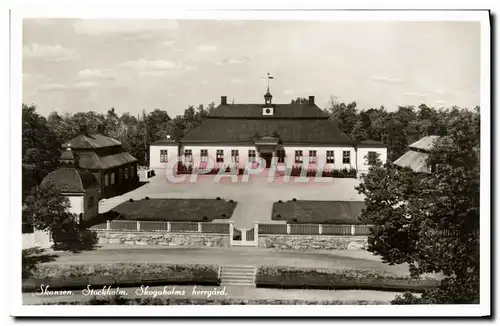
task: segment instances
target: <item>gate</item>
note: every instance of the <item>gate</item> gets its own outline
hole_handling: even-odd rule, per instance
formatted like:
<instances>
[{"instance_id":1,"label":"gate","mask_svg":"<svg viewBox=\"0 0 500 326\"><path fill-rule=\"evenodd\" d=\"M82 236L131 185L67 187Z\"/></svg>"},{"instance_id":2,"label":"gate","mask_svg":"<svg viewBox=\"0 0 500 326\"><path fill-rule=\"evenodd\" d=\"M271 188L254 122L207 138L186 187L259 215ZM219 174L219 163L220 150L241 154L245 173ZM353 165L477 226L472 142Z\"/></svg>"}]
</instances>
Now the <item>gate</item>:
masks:
<instances>
[{"instance_id":1,"label":"gate","mask_svg":"<svg viewBox=\"0 0 500 326\"><path fill-rule=\"evenodd\" d=\"M258 229L254 228L250 229L238 229L233 226L233 227L230 233L230 242L231 246L249 246L258 247Z\"/></svg>"}]
</instances>

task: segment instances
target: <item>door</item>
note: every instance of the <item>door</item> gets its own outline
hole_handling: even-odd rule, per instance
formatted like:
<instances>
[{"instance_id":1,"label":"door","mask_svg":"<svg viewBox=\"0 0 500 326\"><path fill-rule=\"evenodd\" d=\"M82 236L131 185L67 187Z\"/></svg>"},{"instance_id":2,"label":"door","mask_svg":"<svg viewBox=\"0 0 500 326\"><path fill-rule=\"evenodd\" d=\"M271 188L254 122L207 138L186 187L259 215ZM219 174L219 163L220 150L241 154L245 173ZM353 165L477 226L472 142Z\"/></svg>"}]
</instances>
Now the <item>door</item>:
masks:
<instances>
[{"instance_id":1,"label":"door","mask_svg":"<svg viewBox=\"0 0 500 326\"><path fill-rule=\"evenodd\" d=\"M269 153L260 153L261 158L265 160L266 164L266 168L269 168L271 165L273 155L270 151Z\"/></svg>"}]
</instances>

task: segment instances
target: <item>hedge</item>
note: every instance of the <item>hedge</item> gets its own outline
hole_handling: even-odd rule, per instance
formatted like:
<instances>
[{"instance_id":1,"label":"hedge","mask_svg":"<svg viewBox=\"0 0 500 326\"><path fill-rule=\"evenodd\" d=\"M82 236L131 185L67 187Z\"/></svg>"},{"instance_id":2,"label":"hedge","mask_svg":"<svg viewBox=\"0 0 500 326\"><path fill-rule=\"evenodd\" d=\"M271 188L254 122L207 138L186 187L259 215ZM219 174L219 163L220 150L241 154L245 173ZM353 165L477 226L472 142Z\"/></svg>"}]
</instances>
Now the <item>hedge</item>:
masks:
<instances>
[{"instance_id":1,"label":"hedge","mask_svg":"<svg viewBox=\"0 0 500 326\"><path fill-rule=\"evenodd\" d=\"M408 275L398 275L385 272L381 273L363 270L343 270L321 269L302 269L286 267L275 267L261 266L258 270L256 277L256 283L257 287L294 289L348 289L371 290L398 291L403 291L422 292L427 289L431 288L435 288L439 286L439 281L432 279L413 279Z\"/></svg>"},{"instance_id":2,"label":"hedge","mask_svg":"<svg viewBox=\"0 0 500 326\"><path fill-rule=\"evenodd\" d=\"M44 305L376 305L389 304L385 301L350 300L343 301L341 300L290 300L268 299L249 300L245 299L194 299L172 298L131 298L131 299L120 297L116 298L112 297L111 298L101 299L95 298L85 301L77 301L53 303L44 303Z\"/></svg>"},{"instance_id":3,"label":"hedge","mask_svg":"<svg viewBox=\"0 0 500 326\"><path fill-rule=\"evenodd\" d=\"M22 280L22 292L32 292L40 289L40 285L49 285L51 290L64 289L81 289L91 285L92 287L113 286L119 286L162 285L219 285L218 270L218 266L206 265L174 265L166 264L136 263L114 263L110 264L40 264L29 278Z\"/></svg>"}]
</instances>

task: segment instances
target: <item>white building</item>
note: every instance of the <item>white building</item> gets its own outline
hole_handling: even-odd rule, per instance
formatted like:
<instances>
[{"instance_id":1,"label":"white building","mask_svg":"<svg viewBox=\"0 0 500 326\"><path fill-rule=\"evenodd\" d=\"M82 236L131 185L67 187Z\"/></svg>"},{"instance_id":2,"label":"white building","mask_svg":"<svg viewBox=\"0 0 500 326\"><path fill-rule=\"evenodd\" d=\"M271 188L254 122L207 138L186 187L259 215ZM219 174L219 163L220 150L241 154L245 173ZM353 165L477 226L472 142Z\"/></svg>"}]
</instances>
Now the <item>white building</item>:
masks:
<instances>
[{"instance_id":1,"label":"white building","mask_svg":"<svg viewBox=\"0 0 500 326\"><path fill-rule=\"evenodd\" d=\"M298 104L272 104L272 96L268 90L264 97L264 103L256 104L228 104L226 96L222 96L220 105L211 112L198 127L189 131L178 144L170 140L156 142L150 148L150 167L156 169L166 167L166 163L177 156L178 150L184 164L196 168L205 168L210 160L213 167L218 168L233 166L244 169L247 163L255 161L259 157L263 159L269 167L273 158L278 163L277 170L283 170L288 167L315 170L320 168L324 171L329 171L347 169L356 170L357 175L368 171L367 156L369 152L376 152L384 164L387 158L387 149L384 144L373 141L357 142L341 132L336 121L332 121L327 113L320 109L314 102L314 96L309 96L308 103Z\"/></svg>"}]
</instances>

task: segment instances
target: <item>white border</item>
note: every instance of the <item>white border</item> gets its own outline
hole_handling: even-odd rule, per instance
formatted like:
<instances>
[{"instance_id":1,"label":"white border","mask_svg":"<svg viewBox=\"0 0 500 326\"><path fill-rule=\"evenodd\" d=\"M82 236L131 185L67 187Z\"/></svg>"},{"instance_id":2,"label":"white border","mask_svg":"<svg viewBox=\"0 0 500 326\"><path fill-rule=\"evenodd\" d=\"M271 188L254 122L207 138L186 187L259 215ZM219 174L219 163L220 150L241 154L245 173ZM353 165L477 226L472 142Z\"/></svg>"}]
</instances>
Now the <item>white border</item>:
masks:
<instances>
[{"instance_id":1,"label":"white border","mask_svg":"<svg viewBox=\"0 0 500 326\"><path fill-rule=\"evenodd\" d=\"M20 208L21 124L21 77L22 47L21 42L22 28L21 17L124 18L167 18L166 14L159 14L160 10L146 5L132 6L125 1L112 3L100 1L88 1L77 4L73 3L41 8L39 3L33 1L38 8L27 10L16 10L12 12L11 49L11 76L10 129L11 181L11 237L10 242L12 250L11 271L11 314L17 316L220 316L462 316L487 315L491 313L489 292L490 268L489 264L490 250L490 124L490 30L488 13L479 11L470 12L464 11L294 11L204 11L163 10L168 14L168 18L187 19L279 19L360 21L361 20L382 21L392 20L423 21L455 21L460 20L481 21L481 209L481 305L455 305L451 306L437 305L415 306L303 306L299 308L295 306L198 306L194 309L190 306L137 306L133 308L125 306L22 306L20 288L21 263L20 258Z\"/></svg>"}]
</instances>

